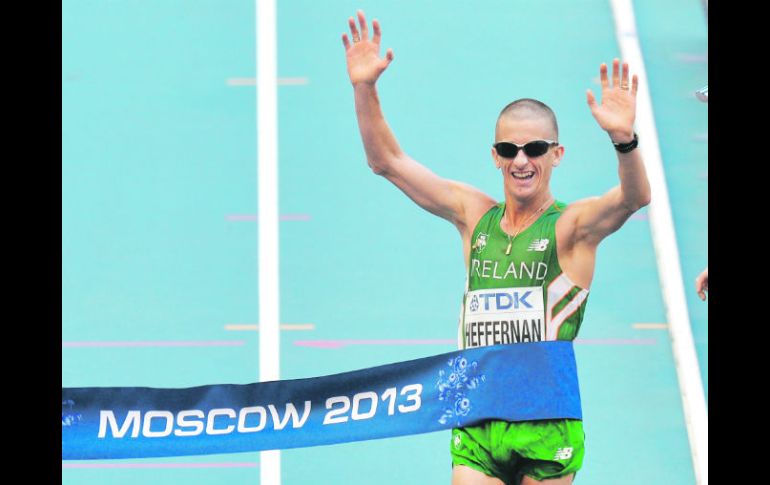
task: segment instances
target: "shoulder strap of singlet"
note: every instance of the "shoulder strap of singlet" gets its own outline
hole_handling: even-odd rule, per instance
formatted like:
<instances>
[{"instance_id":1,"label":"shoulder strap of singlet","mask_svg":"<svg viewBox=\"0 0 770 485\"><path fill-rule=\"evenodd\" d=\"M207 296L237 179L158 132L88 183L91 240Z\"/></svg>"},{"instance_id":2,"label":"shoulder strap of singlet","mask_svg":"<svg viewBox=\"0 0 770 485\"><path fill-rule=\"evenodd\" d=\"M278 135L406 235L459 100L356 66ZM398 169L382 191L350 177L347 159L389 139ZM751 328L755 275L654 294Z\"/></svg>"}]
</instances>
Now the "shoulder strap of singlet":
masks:
<instances>
[{"instance_id":1,"label":"shoulder strap of singlet","mask_svg":"<svg viewBox=\"0 0 770 485\"><path fill-rule=\"evenodd\" d=\"M484 232L488 234L490 232L492 223L495 221L497 214L502 212L504 208L504 200L494 205L480 218L475 227L472 233L472 244L479 232Z\"/></svg>"}]
</instances>

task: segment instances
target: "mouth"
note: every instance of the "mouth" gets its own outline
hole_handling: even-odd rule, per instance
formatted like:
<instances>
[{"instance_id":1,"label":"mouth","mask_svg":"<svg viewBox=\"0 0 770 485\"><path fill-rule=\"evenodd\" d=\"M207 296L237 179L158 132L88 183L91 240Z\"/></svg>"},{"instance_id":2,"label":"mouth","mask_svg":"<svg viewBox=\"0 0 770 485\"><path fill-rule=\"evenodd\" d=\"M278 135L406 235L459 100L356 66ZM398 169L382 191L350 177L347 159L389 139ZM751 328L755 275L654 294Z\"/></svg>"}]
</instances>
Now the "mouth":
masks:
<instances>
[{"instance_id":1,"label":"mouth","mask_svg":"<svg viewBox=\"0 0 770 485\"><path fill-rule=\"evenodd\" d=\"M534 177L535 173L534 171L512 171L514 172L510 172L513 178L519 180L528 180Z\"/></svg>"}]
</instances>

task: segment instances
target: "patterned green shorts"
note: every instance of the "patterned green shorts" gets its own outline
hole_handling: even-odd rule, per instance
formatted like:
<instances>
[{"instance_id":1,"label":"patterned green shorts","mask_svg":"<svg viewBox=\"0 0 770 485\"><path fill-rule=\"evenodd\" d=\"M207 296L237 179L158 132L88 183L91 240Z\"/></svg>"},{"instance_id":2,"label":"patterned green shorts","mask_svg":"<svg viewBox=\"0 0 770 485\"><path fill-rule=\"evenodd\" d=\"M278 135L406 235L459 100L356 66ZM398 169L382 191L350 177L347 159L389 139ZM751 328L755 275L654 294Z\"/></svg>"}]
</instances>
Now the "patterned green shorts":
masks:
<instances>
[{"instance_id":1,"label":"patterned green shorts","mask_svg":"<svg viewBox=\"0 0 770 485\"><path fill-rule=\"evenodd\" d=\"M524 475L540 480L558 478L577 472L581 467L584 455L584 434L582 421L570 419L511 422L491 420L477 426L453 429L451 444L452 465L464 465L501 480L508 485L519 485Z\"/></svg>"}]
</instances>

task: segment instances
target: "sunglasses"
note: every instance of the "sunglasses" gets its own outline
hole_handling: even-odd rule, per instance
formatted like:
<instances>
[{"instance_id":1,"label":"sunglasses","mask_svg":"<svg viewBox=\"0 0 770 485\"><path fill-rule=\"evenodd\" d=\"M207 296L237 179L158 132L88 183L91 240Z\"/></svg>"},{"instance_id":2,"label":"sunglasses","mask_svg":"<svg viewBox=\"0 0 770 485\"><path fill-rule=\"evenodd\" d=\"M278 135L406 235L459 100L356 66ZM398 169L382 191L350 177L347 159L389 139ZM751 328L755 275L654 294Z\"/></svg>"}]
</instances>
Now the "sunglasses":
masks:
<instances>
[{"instance_id":1,"label":"sunglasses","mask_svg":"<svg viewBox=\"0 0 770 485\"><path fill-rule=\"evenodd\" d=\"M519 145L509 142L499 142L493 145L498 154L502 157L507 158L515 158L521 148L524 151L525 155L532 158L541 156L545 154L551 146L557 146L558 142L547 140L534 140L523 145Z\"/></svg>"}]
</instances>

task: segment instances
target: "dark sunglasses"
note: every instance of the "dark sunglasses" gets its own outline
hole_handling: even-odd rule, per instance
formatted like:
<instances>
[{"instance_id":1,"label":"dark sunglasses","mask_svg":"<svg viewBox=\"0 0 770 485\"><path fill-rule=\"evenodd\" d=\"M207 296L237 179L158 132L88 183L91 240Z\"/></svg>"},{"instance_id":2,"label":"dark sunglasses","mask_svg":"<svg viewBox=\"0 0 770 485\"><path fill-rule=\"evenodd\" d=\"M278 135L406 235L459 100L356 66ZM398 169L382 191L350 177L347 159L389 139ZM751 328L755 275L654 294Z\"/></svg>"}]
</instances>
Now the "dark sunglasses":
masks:
<instances>
[{"instance_id":1,"label":"dark sunglasses","mask_svg":"<svg viewBox=\"0 0 770 485\"><path fill-rule=\"evenodd\" d=\"M558 142L547 140L534 140L523 145L519 145L509 142L499 142L493 145L498 154L502 157L507 158L515 158L521 148L527 156L532 158L541 156L545 154L551 146L557 146Z\"/></svg>"}]
</instances>

